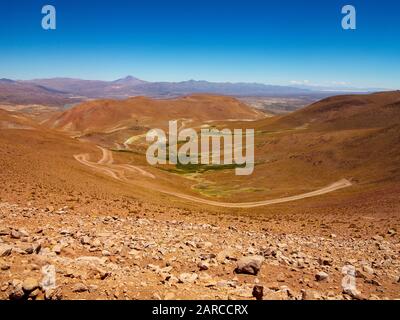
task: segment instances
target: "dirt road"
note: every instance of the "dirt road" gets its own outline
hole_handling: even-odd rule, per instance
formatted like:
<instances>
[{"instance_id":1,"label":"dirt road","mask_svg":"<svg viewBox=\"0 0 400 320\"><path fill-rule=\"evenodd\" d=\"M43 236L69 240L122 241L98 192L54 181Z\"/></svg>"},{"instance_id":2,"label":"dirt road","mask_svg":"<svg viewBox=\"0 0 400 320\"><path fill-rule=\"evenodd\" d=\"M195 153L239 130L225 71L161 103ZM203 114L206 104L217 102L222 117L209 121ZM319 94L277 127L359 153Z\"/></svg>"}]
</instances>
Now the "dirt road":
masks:
<instances>
[{"instance_id":1,"label":"dirt road","mask_svg":"<svg viewBox=\"0 0 400 320\"><path fill-rule=\"evenodd\" d=\"M352 184L348 179L342 179L338 181L320 189L307 193L274 199L270 199L260 201L237 203L221 202L204 199L197 197L177 192L170 191L157 187L153 187L152 189L159 192L183 199L195 202L214 206L234 208L250 208L294 201L325 194L351 186ZM102 158L97 163L89 161L89 155L85 154L75 155L74 158L81 163L91 168L104 173L115 179L129 183L131 180L125 176L125 170L141 174L146 177L153 179L157 179L154 175L136 166L125 164L114 164L112 152L99 146L102 151Z\"/></svg>"}]
</instances>

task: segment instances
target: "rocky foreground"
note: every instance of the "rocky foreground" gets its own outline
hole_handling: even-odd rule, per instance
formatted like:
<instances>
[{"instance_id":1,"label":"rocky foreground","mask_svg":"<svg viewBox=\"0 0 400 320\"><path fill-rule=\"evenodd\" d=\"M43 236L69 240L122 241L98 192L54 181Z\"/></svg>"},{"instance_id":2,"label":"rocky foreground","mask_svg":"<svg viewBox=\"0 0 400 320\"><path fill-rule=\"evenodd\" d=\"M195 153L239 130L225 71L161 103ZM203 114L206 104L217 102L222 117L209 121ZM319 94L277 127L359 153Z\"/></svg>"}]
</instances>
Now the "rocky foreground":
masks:
<instances>
[{"instance_id":1,"label":"rocky foreground","mask_svg":"<svg viewBox=\"0 0 400 320\"><path fill-rule=\"evenodd\" d=\"M118 216L96 215L83 215L68 208L43 208L23 207L7 203L0 203L0 299L243 299L400 299L400 241L395 229L364 238L353 238L332 234L325 236L315 234L277 233L255 227L244 219L238 219L233 223L199 223L185 215L178 215L171 220L140 215Z\"/></svg>"}]
</instances>

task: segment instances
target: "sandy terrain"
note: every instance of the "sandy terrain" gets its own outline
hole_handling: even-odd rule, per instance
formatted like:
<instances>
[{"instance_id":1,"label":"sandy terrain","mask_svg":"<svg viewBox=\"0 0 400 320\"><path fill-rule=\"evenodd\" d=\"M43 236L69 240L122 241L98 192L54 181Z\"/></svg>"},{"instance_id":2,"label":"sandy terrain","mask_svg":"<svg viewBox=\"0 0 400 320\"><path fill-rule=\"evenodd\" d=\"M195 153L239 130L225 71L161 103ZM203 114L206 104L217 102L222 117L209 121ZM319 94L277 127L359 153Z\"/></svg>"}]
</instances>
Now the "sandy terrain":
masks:
<instances>
[{"instance_id":1,"label":"sandy terrain","mask_svg":"<svg viewBox=\"0 0 400 320\"><path fill-rule=\"evenodd\" d=\"M256 158L260 159L253 176L237 178L231 169L207 171L152 167L145 163L141 149L131 146L132 150L111 150L110 145L122 145L129 137L142 134L143 127L88 134L74 138L76 127L70 133L62 125L61 132L39 124L30 115L0 110L0 177L3 185L0 191L0 299L254 299L252 293L255 286L263 287L263 299L398 299L400 290L400 201L399 136L399 93L394 92L381 95L331 98L289 115L241 123L243 128L254 126L256 130ZM238 122L222 121L212 125L238 126ZM104 126L108 129L124 128L118 122ZM73 115L86 121L87 113ZM354 282L352 287L345 286L348 281Z\"/></svg>"}]
</instances>

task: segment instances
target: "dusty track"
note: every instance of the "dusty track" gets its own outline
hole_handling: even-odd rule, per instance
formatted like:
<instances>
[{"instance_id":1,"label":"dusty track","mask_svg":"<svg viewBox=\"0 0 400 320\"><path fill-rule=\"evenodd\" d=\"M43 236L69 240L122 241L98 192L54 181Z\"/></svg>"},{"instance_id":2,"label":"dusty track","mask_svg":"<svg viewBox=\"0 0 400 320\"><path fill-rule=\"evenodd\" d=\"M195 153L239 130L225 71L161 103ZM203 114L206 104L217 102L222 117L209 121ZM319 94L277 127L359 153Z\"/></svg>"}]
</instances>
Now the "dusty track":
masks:
<instances>
[{"instance_id":1,"label":"dusty track","mask_svg":"<svg viewBox=\"0 0 400 320\"><path fill-rule=\"evenodd\" d=\"M97 163L89 161L89 154L83 154L75 155L74 158L81 163L94 169L101 172L105 173L110 176L118 180L125 181L129 181L124 174L124 170L136 173L139 173L149 178L155 179L154 175L136 166L131 165L127 164L115 164L113 159L112 152L106 149L99 147L102 151L102 157Z\"/></svg>"},{"instance_id":2,"label":"dusty track","mask_svg":"<svg viewBox=\"0 0 400 320\"><path fill-rule=\"evenodd\" d=\"M219 202L205 199L181 193L170 191L156 187L152 187L153 190L179 198L195 202L214 206L234 208L249 208L270 205L299 200L312 197L318 196L351 186L352 184L348 179L342 179L330 185L314 191L302 194L286 197L261 201L238 203ZM81 163L91 168L104 173L118 180L130 183L132 181L125 176L125 170L141 174L146 177L155 179L154 175L136 166L124 164L114 164L112 152L101 147L99 147L102 151L102 158L97 163L89 161L89 155L85 154L75 155L74 158Z\"/></svg>"}]
</instances>

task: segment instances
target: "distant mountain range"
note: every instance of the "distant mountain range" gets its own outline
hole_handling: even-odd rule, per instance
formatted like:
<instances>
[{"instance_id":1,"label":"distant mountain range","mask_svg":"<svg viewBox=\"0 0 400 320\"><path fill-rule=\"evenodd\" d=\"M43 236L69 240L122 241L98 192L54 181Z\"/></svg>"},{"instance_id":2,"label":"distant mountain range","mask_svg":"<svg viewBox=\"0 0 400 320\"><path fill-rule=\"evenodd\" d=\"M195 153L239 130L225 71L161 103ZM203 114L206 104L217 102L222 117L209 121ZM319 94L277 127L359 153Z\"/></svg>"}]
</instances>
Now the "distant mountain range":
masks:
<instances>
[{"instance_id":1,"label":"distant mountain range","mask_svg":"<svg viewBox=\"0 0 400 320\"><path fill-rule=\"evenodd\" d=\"M238 97L260 96L277 97L305 96L316 95L321 98L342 92L338 90L327 90L327 88L312 87L286 86L269 85L257 83L233 83L227 82L221 83L193 80L178 82L148 82L131 76L113 81L89 80L66 78L60 78L25 80L0 79L0 103L25 104L41 104L59 106L76 103L82 100L104 98L122 99L133 96L146 96L154 98L171 98L190 94L203 93L233 96ZM360 89L359 91L344 90L354 92L364 92L369 90Z\"/></svg>"}]
</instances>

